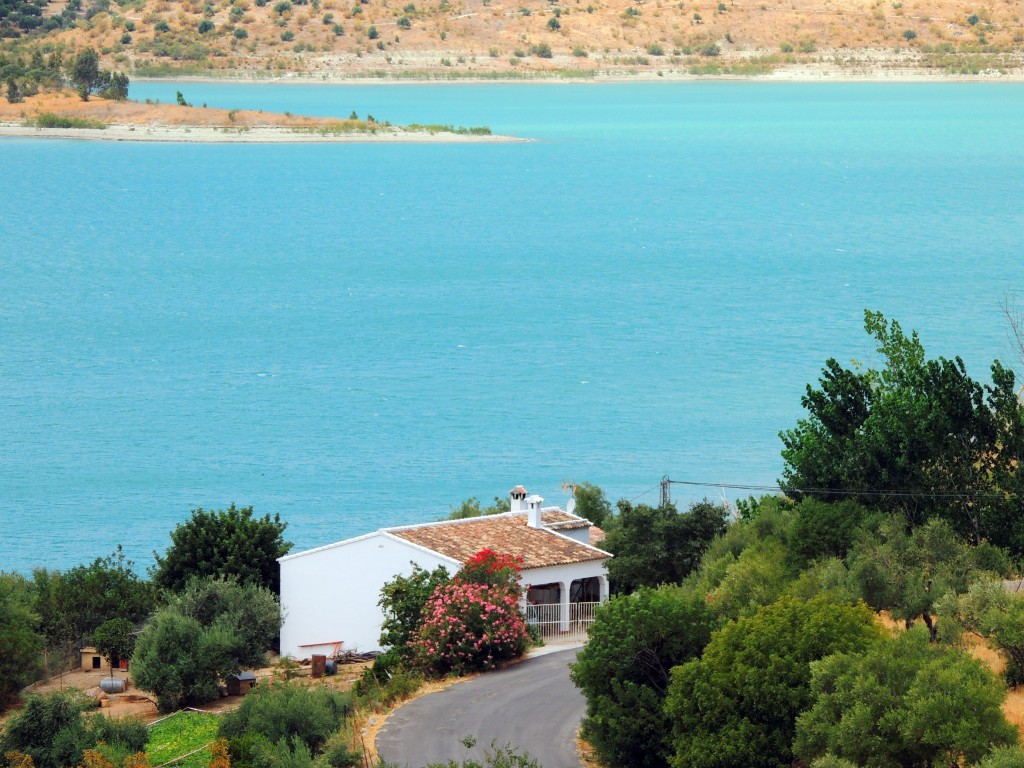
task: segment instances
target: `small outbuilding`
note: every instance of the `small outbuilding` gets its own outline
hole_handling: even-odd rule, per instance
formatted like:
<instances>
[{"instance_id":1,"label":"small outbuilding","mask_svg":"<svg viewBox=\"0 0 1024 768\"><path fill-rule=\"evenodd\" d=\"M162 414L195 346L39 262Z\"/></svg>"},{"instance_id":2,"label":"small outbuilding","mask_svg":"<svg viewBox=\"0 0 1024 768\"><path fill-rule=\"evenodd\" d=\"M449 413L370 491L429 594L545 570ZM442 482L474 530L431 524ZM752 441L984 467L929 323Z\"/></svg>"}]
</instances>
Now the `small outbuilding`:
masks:
<instances>
[{"instance_id":1,"label":"small outbuilding","mask_svg":"<svg viewBox=\"0 0 1024 768\"><path fill-rule=\"evenodd\" d=\"M103 671L108 672L111 670L110 660L99 652L95 647L89 646L81 648L81 668L83 672Z\"/></svg>"},{"instance_id":2,"label":"small outbuilding","mask_svg":"<svg viewBox=\"0 0 1024 768\"><path fill-rule=\"evenodd\" d=\"M250 671L240 671L229 676L227 680L227 690L229 695L236 696L245 696L257 683L257 679L254 673Z\"/></svg>"}]
</instances>

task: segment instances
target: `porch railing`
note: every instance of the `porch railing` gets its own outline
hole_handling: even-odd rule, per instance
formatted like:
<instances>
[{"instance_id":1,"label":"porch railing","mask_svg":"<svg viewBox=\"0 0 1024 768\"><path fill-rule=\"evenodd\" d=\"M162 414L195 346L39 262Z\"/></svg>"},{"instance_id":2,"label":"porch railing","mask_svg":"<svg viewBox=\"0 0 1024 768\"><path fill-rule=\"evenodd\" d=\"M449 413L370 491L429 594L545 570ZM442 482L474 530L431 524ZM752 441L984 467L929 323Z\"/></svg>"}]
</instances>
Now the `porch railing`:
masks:
<instances>
[{"instance_id":1,"label":"porch railing","mask_svg":"<svg viewBox=\"0 0 1024 768\"><path fill-rule=\"evenodd\" d=\"M558 603L546 604L531 604L526 606L526 624L538 626L544 639L557 639L584 640L594 619L594 608L601 603L593 602L569 603L566 614L563 615L562 605Z\"/></svg>"}]
</instances>

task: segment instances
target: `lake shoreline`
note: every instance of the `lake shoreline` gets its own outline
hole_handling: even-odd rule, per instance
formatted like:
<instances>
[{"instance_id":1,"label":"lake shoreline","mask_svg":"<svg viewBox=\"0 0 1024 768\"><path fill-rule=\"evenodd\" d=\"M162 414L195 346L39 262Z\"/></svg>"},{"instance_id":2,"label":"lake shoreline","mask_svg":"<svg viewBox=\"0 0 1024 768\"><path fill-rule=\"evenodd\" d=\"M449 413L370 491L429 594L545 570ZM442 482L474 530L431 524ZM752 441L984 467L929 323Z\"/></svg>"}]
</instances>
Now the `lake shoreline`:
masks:
<instances>
[{"instance_id":1,"label":"lake shoreline","mask_svg":"<svg viewBox=\"0 0 1024 768\"><path fill-rule=\"evenodd\" d=\"M111 124L103 128L40 128L21 124L0 122L0 137L67 139L120 142L266 144L299 143L501 143L530 141L527 139L505 136L409 131L392 128L383 128L375 132L340 133L328 131L318 132L314 130L299 131L289 128L266 126L247 128L229 128L212 126Z\"/></svg>"},{"instance_id":2,"label":"lake shoreline","mask_svg":"<svg viewBox=\"0 0 1024 768\"><path fill-rule=\"evenodd\" d=\"M289 73L275 77L242 72L198 75L136 76L134 82L247 83L257 85L329 85L334 86L385 85L532 84L541 85L586 84L595 85L664 82L813 83L995 83L1024 83L1024 69L1002 72L991 70L978 74L962 75L916 67L900 67L844 66L814 63L787 66L760 75L743 75L731 74L709 75L667 70L625 72L621 71L574 75L540 71L508 76L434 72L411 73L400 69L380 70L356 76L334 72Z\"/></svg>"}]
</instances>

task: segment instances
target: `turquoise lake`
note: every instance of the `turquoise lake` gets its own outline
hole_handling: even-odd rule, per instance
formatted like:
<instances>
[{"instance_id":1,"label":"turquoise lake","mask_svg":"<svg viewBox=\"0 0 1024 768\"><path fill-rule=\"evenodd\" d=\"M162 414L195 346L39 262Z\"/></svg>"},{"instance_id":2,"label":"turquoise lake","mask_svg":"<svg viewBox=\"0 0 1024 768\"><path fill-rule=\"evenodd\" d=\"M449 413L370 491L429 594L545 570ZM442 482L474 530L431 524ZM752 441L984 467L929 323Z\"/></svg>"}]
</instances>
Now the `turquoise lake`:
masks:
<instances>
[{"instance_id":1,"label":"turquoise lake","mask_svg":"<svg viewBox=\"0 0 1024 768\"><path fill-rule=\"evenodd\" d=\"M596 481L609 495L656 503L659 478L733 484L773 484L781 470L779 433L801 417L800 396L828 358L878 362L862 326L864 308L878 309L919 332L929 354L962 355L974 377L986 380L993 357L1019 369L1000 302L1024 287L1024 84L851 84L693 83L313 86L134 82L131 97L172 102L178 89L194 104L347 117L351 111L389 121L481 126L534 141L505 144L157 145L16 139L0 141L0 569L64 568L111 552L118 543L143 567L191 508L254 504L257 513L280 513L297 548L311 547L389 525L435 520L468 495L488 500L519 483L561 505L563 480ZM746 495L712 488L673 489L678 502Z\"/></svg>"}]
</instances>

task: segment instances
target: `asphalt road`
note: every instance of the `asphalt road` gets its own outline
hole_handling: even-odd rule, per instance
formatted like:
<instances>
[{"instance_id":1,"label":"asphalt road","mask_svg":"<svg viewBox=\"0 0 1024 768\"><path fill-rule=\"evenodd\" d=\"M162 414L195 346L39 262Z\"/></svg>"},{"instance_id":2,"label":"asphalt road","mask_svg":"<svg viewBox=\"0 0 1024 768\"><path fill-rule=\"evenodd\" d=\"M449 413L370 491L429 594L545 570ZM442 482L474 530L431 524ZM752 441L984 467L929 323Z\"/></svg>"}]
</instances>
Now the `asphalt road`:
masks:
<instances>
[{"instance_id":1,"label":"asphalt road","mask_svg":"<svg viewBox=\"0 0 1024 768\"><path fill-rule=\"evenodd\" d=\"M404 767L419 768L433 762L462 761L468 757L482 758L484 749L495 739L499 745L509 743L530 754L544 768L582 768L575 750L575 735L585 711L585 699L569 679L568 664L574 660L578 648L532 658L498 672L488 673L406 704L391 716L377 737L377 748L381 758ZM469 751L459 741L466 736L476 737L477 745Z\"/></svg>"}]
</instances>

